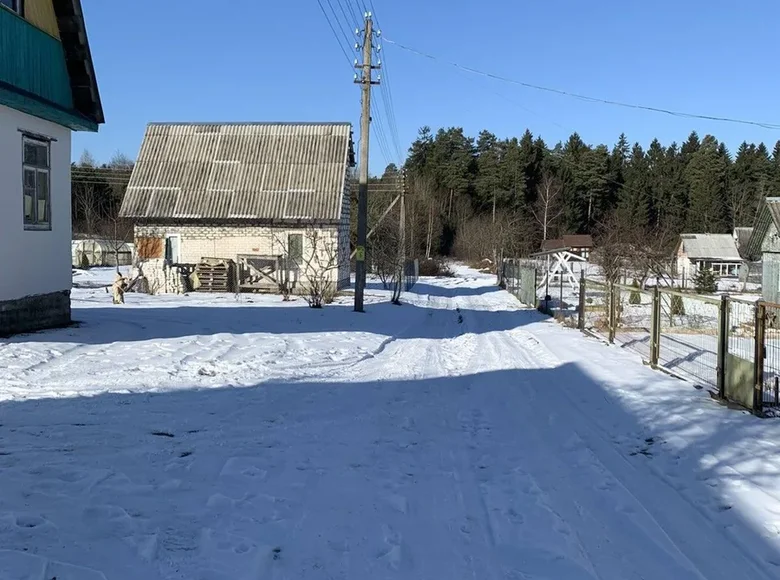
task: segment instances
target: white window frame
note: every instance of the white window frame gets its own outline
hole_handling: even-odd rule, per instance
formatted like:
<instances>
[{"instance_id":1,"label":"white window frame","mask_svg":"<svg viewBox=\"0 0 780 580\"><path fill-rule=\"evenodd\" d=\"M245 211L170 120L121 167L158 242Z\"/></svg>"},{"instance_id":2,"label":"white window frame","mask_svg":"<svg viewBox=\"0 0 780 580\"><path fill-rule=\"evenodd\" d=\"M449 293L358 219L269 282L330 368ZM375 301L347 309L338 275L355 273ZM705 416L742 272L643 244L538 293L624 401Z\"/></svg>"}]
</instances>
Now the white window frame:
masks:
<instances>
[{"instance_id":1,"label":"white window frame","mask_svg":"<svg viewBox=\"0 0 780 580\"><path fill-rule=\"evenodd\" d=\"M1 7L17 14L23 18L24 12L24 0L10 0L11 7L4 3L5 0L2 2L0 2L0 7Z\"/></svg>"},{"instance_id":2,"label":"white window frame","mask_svg":"<svg viewBox=\"0 0 780 580\"><path fill-rule=\"evenodd\" d=\"M23 134L22 141L22 189L23 217L24 229L34 231L50 231L52 227L51 202L51 145L48 141ZM26 164L25 149L28 144L46 148L46 161L45 166ZM27 173L33 173L35 177L35 183L33 187L32 206L32 218L27 220L27 192L30 188L27 184ZM38 213L40 208L38 196L40 192L39 184L45 179L46 187L46 196L44 212L47 216L43 219L39 218Z\"/></svg>"}]
</instances>

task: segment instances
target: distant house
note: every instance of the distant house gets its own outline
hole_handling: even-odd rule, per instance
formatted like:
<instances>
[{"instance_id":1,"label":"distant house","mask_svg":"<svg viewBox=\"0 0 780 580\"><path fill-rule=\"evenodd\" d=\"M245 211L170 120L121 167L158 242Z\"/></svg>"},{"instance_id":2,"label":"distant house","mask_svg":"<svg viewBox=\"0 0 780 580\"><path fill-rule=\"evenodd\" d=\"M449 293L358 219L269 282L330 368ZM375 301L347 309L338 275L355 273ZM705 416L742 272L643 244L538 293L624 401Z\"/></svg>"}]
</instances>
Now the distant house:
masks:
<instances>
[{"instance_id":1,"label":"distant house","mask_svg":"<svg viewBox=\"0 0 780 580\"><path fill-rule=\"evenodd\" d=\"M71 322L70 295L72 277L70 252L71 230L71 131L96 131L104 119L93 67L80 0L0 0L0 264L0 336L64 325Z\"/></svg>"},{"instance_id":2,"label":"distant house","mask_svg":"<svg viewBox=\"0 0 780 580\"><path fill-rule=\"evenodd\" d=\"M548 252L557 250L568 251L583 258L588 259L593 249L593 240L591 235L564 235L562 238L543 241L542 251Z\"/></svg>"},{"instance_id":3,"label":"distant house","mask_svg":"<svg viewBox=\"0 0 780 580\"><path fill-rule=\"evenodd\" d=\"M752 261L762 260L762 297L769 302L780 303L780 197L769 197L764 200L758 212L753 230L745 250L746 259Z\"/></svg>"},{"instance_id":4,"label":"distant house","mask_svg":"<svg viewBox=\"0 0 780 580\"><path fill-rule=\"evenodd\" d=\"M674 271L676 275L685 279L692 279L700 269L710 269L717 275L723 277L737 277L743 260L738 250L737 242L733 234L681 234L674 254Z\"/></svg>"},{"instance_id":5,"label":"distant house","mask_svg":"<svg viewBox=\"0 0 780 580\"><path fill-rule=\"evenodd\" d=\"M207 259L242 261L257 274L258 284L274 267L274 260L286 258L295 263L307 262L326 249L337 254L337 267L328 269L328 276L339 288L349 284L350 224L349 176L354 163L351 125L347 123L284 123L149 124L119 215L133 221L136 253L139 260L164 259L169 263L195 265ZM313 248L312 231L324 246Z\"/></svg>"}]
</instances>

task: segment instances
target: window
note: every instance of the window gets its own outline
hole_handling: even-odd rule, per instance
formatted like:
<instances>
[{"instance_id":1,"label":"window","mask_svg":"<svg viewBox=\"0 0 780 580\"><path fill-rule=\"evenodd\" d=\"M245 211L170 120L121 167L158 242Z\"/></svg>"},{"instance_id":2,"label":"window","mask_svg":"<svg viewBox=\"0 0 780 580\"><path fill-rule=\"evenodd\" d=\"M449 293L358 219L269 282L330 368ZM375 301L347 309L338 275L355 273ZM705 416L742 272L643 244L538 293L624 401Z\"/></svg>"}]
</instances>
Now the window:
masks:
<instances>
[{"instance_id":1,"label":"window","mask_svg":"<svg viewBox=\"0 0 780 580\"><path fill-rule=\"evenodd\" d=\"M300 266L303 259L303 234L288 234L288 258L296 265Z\"/></svg>"},{"instance_id":2,"label":"window","mask_svg":"<svg viewBox=\"0 0 780 580\"><path fill-rule=\"evenodd\" d=\"M49 143L24 137L23 142L23 191L24 223L26 229L50 229L51 225L50 206L50 169Z\"/></svg>"},{"instance_id":3,"label":"window","mask_svg":"<svg viewBox=\"0 0 780 580\"><path fill-rule=\"evenodd\" d=\"M23 0L0 0L0 6L3 6L15 12L20 15L24 14L23 13Z\"/></svg>"}]
</instances>

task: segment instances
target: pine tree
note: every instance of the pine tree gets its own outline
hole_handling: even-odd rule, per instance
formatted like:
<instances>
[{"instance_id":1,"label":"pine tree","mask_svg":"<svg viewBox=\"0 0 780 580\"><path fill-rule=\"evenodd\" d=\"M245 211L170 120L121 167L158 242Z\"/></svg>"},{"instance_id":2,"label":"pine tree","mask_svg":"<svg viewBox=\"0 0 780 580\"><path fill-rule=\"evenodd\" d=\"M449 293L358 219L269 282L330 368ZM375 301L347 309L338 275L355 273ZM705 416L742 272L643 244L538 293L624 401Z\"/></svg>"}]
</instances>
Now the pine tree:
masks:
<instances>
[{"instance_id":1,"label":"pine tree","mask_svg":"<svg viewBox=\"0 0 780 580\"><path fill-rule=\"evenodd\" d=\"M700 268L697 272L693 280L695 289L697 293L713 293L717 291L717 279L713 271L707 268Z\"/></svg>"},{"instance_id":2,"label":"pine tree","mask_svg":"<svg viewBox=\"0 0 780 580\"><path fill-rule=\"evenodd\" d=\"M650 174L648 161L641 146L637 142L632 149L631 156L625 168L625 183L620 193L617 211L621 223L634 232L644 231L649 226L650 212Z\"/></svg>"},{"instance_id":3,"label":"pine tree","mask_svg":"<svg viewBox=\"0 0 780 580\"><path fill-rule=\"evenodd\" d=\"M727 217L726 192L728 164L716 139L709 135L704 138L699 149L690 156L690 160L685 168L685 177L690 193L690 207L687 226L690 231L696 233L718 233L727 231Z\"/></svg>"}]
</instances>

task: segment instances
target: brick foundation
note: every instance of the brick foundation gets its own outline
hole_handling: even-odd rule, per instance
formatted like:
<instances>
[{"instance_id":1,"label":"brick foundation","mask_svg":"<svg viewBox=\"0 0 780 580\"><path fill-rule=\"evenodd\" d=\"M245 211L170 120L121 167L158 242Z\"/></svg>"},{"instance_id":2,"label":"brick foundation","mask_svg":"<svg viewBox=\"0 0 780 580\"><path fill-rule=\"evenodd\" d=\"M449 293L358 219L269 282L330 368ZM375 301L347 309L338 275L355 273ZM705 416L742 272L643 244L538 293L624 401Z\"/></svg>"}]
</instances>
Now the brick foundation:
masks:
<instances>
[{"instance_id":1,"label":"brick foundation","mask_svg":"<svg viewBox=\"0 0 780 580\"><path fill-rule=\"evenodd\" d=\"M8 336L15 334L66 326L71 323L70 291L63 291L53 293L30 296L14 300L0 301L0 336Z\"/></svg>"}]
</instances>

